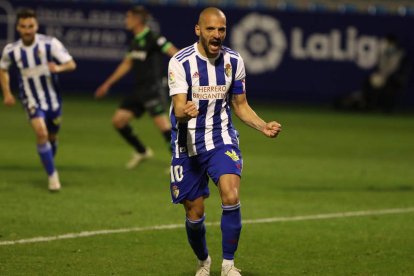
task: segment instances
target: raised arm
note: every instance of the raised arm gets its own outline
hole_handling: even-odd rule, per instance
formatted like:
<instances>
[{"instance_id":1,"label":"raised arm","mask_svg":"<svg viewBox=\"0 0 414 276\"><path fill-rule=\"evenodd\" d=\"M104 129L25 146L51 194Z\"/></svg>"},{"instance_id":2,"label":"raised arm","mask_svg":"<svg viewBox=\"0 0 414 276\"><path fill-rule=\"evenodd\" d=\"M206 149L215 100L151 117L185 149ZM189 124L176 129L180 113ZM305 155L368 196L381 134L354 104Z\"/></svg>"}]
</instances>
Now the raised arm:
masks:
<instances>
[{"instance_id":1,"label":"raised arm","mask_svg":"<svg viewBox=\"0 0 414 276\"><path fill-rule=\"evenodd\" d=\"M199 112L197 107L194 102L190 101L187 101L187 94L177 94L172 97L175 116L180 123L185 123L189 121L190 119L195 118L198 114Z\"/></svg>"},{"instance_id":2,"label":"raised arm","mask_svg":"<svg viewBox=\"0 0 414 276\"><path fill-rule=\"evenodd\" d=\"M4 69L0 69L0 81L3 94L3 103L7 106L11 106L15 104L15 99L10 89L10 79L9 75L8 70Z\"/></svg>"},{"instance_id":3,"label":"raised arm","mask_svg":"<svg viewBox=\"0 0 414 276\"><path fill-rule=\"evenodd\" d=\"M69 72L75 70L77 66L74 60L73 59L63 64L57 64L53 62L52 62L48 64L49 68L49 70L53 73L58 73Z\"/></svg>"},{"instance_id":4,"label":"raised arm","mask_svg":"<svg viewBox=\"0 0 414 276\"><path fill-rule=\"evenodd\" d=\"M254 110L250 106L247 101L246 94L237 94L233 95L232 100L232 105L233 111L237 117L249 126L261 132L266 136L271 138L275 138L280 133L281 129L281 125L276 121L266 122L258 116Z\"/></svg>"},{"instance_id":5,"label":"raised arm","mask_svg":"<svg viewBox=\"0 0 414 276\"><path fill-rule=\"evenodd\" d=\"M128 57L125 57L123 61L119 64L115 71L109 76L101 86L99 86L95 92L95 97L97 98L101 98L106 95L111 86L124 76L131 70L132 66L132 59Z\"/></svg>"}]
</instances>

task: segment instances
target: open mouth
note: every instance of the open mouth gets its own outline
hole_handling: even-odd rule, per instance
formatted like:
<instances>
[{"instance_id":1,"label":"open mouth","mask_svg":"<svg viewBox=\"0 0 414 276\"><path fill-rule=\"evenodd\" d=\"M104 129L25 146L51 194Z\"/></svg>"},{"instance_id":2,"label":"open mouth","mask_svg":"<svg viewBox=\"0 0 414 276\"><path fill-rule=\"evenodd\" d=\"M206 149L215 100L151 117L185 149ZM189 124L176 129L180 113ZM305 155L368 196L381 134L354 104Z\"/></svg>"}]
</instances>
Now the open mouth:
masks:
<instances>
[{"instance_id":1,"label":"open mouth","mask_svg":"<svg viewBox=\"0 0 414 276\"><path fill-rule=\"evenodd\" d=\"M221 46L221 41L211 41L210 44L210 48L215 51L219 50Z\"/></svg>"}]
</instances>

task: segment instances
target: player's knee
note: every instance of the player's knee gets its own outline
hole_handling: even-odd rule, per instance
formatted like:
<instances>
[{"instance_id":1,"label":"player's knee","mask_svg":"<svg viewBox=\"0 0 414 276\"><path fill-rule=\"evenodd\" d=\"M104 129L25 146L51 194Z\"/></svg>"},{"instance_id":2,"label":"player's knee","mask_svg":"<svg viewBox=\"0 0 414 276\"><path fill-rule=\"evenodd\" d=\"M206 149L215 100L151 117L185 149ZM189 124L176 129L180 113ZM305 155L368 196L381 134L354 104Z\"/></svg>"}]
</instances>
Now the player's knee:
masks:
<instances>
[{"instance_id":1,"label":"player's knee","mask_svg":"<svg viewBox=\"0 0 414 276\"><path fill-rule=\"evenodd\" d=\"M223 204L226 205L233 205L238 204L239 200L239 190L237 186L238 185L222 185L220 186L221 190L221 199Z\"/></svg>"},{"instance_id":2,"label":"player's knee","mask_svg":"<svg viewBox=\"0 0 414 276\"><path fill-rule=\"evenodd\" d=\"M186 214L187 218L193 221L196 221L202 218L203 218L204 214L204 207L203 209L199 208L191 208L186 211Z\"/></svg>"},{"instance_id":3,"label":"player's knee","mask_svg":"<svg viewBox=\"0 0 414 276\"><path fill-rule=\"evenodd\" d=\"M48 138L48 132L44 130L40 130L42 131L37 131L36 133L36 137L38 144L42 144L46 143L49 139L48 140L49 136Z\"/></svg>"},{"instance_id":4,"label":"player's knee","mask_svg":"<svg viewBox=\"0 0 414 276\"><path fill-rule=\"evenodd\" d=\"M48 140L51 142L55 142L57 139L57 134L49 134L48 136Z\"/></svg>"},{"instance_id":5,"label":"player's knee","mask_svg":"<svg viewBox=\"0 0 414 276\"><path fill-rule=\"evenodd\" d=\"M222 204L225 205L237 205L239 202L239 197L237 193L228 193L230 194L223 195L222 198Z\"/></svg>"},{"instance_id":6,"label":"player's knee","mask_svg":"<svg viewBox=\"0 0 414 276\"><path fill-rule=\"evenodd\" d=\"M113 127L118 128L116 129L120 129L126 126L127 124L128 123L124 121L126 120L121 120L123 119L115 116L112 119L112 123Z\"/></svg>"},{"instance_id":7,"label":"player's knee","mask_svg":"<svg viewBox=\"0 0 414 276\"><path fill-rule=\"evenodd\" d=\"M204 217L204 205L202 201L198 200L192 202L188 201L184 203L186 213L186 217L191 220L194 221L196 221Z\"/></svg>"}]
</instances>

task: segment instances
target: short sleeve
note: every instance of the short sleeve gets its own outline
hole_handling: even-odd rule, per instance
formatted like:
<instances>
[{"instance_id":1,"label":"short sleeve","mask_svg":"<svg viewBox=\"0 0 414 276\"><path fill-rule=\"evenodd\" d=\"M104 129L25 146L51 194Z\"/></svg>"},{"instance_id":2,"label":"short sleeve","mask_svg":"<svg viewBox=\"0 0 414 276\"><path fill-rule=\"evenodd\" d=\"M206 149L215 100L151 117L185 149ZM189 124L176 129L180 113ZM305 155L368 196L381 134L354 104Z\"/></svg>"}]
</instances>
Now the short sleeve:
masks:
<instances>
[{"instance_id":1,"label":"short sleeve","mask_svg":"<svg viewBox=\"0 0 414 276\"><path fill-rule=\"evenodd\" d=\"M9 55L11 52L9 45L7 45L4 49L2 53L2 55L0 61L0 68L6 70L8 70L12 63L12 61Z\"/></svg>"},{"instance_id":2,"label":"short sleeve","mask_svg":"<svg viewBox=\"0 0 414 276\"><path fill-rule=\"evenodd\" d=\"M246 92L245 85L245 81L246 75L244 62L242 58L240 56L238 59L238 63L235 75L234 83L233 88L233 94L242 94Z\"/></svg>"},{"instance_id":3,"label":"short sleeve","mask_svg":"<svg viewBox=\"0 0 414 276\"><path fill-rule=\"evenodd\" d=\"M169 63L168 70L168 79L169 91L170 89L169 95L172 96L178 94L183 94L188 92L188 84L186 80L186 75L183 67L181 63L175 58L171 58Z\"/></svg>"},{"instance_id":4,"label":"short sleeve","mask_svg":"<svg viewBox=\"0 0 414 276\"><path fill-rule=\"evenodd\" d=\"M157 47L159 48L161 52L166 53L168 50L172 45L172 43L167 40L164 36L158 36L156 40Z\"/></svg>"},{"instance_id":5,"label":"short sleeve","mask_svg":"<svg viewBox=\"0 0 414 276\"><path fill-rule=\"evenodd\" d=\"M64 46L58 39L54 38L53 38L51 42L51 51L52 57L56 59L61 63L65 63L73 59L71 55L70 55L68 51Z\"/></svg>"}]
</instances>

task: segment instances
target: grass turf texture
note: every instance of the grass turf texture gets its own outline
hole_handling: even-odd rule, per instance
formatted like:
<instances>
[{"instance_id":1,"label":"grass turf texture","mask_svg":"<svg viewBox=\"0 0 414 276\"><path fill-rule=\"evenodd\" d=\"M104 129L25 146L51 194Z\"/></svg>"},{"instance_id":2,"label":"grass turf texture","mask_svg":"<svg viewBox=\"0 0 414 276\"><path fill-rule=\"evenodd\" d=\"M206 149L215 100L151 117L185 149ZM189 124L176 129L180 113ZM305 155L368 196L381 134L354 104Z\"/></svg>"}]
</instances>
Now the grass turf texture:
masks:
<instances>
[{"instance_id":1,"label":"grass turf texture","mask_svg":"<svg viewBox=\"0 0 414 276\"><path fill-rule=\"evenodd\" d=\"M12 109L0 106L0 242L5 241L99 230L174 224L185 224L182 206L170 204L169 178L164 172L169 165L167 147L148 116L133 123L139 135L155 152L155 157L131 172L123 168L132 151L111 127L110 118L118 103L111 99L99 102L87 99L67 98L64 103L64 114L56 163L61 177L63 188L60 193L52 194L47 191L47 179L41 167L34 143L34 136L28 125L23 110L18 106ZM414 207L414 124L412 115L393 115L336 113L322 108L269 107L253 105L256 111L267 120L276 119L283 124L283 132L277 140L268 139L234 119L240 133L244 167L241 191L242 215L244 219L284 217L354 211ZM243 275L413 275L414 264L414 213L398 214L244 225L235 264L244 271ZM151 230L36 243L0 246L0 275L194 275L195 261L183 229ZM219 275L221 259L221 238L219 226L207 226L208 243L213 262L211 275ZM217 191L210 181L211 197L206 202L207 222L220 221L221 209Z\"/></svg>"}]
</instances>

